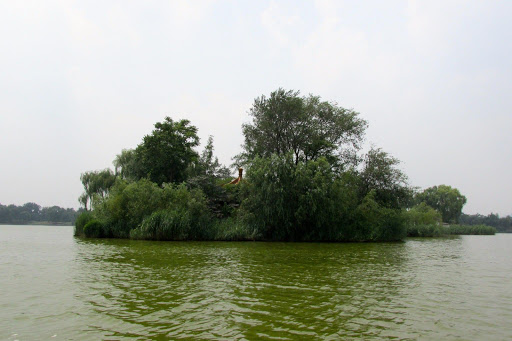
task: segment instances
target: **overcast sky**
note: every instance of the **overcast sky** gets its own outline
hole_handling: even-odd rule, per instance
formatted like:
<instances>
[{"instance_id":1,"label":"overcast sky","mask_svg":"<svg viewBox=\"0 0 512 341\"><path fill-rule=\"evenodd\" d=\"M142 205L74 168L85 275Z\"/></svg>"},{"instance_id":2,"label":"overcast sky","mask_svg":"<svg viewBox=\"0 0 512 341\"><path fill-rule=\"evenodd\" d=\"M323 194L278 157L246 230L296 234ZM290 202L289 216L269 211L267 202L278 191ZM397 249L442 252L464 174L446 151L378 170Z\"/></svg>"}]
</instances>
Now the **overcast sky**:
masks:
<instances>
[{"instance_id":1,"label":"overcast sky","mask_svg":"<svg viewBox=\"0 0 512 341\"><path fill-rule=\"evenodd\" d=\"M282 87L316 95L357 111L370 123L365 139L402 160L401 168L409 176L410 184L423 188L443 184L455 186L469 199L463 212L512 214L512 64L512 1L184 1L20 1L0 0L0 203L20 205L30 201L45 206L79 207L77 199L81 192L80 173L110 167L115 156L124 148L134 148L166 115L176 119L186 118L198 127L202 143L213 134L216 152L222 162L229 165L242 144L241 124L249 120L248 113L254 98Z\"/></svg>"}]
</instances>

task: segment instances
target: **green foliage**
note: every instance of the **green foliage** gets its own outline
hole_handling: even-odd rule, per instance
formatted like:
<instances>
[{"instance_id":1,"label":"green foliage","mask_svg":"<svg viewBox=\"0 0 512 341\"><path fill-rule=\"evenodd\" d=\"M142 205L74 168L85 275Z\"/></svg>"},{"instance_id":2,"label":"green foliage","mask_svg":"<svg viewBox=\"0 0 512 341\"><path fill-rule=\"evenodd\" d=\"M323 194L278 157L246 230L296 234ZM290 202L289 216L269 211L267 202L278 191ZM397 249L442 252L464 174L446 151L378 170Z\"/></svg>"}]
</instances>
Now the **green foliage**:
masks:
<instances>
[{"instance_id":1,"label":"green foliage","mask_svg":"<svg viewBox=\"0 0 512 341\"><path fill-rule=\"evenodd\" d=\"M205 224L198 224L198 221L193 219L190 211L172 209L156 211L150 216L145 218L139 227L130 231L130 238L134 239L157 240L175 241L186 240L209 240L232 241L242 241L255 240L259 239L254 230L251 229L239 219L232 217L224 219L219 219L212 223L211 220Z\"/></svg>"},{"instance_id":2,"label":"green foliage","mask_svg":"<svg viewBox=\"0 0 512 341\"><path fill-rule=\"evenodd\" d=\"M197 161L192 164L189 173L193 176L206 176L214 179L230 177L229 169L221 165L217 157L213 155L214 150L213 141L213 137L209 136L205 147Z\"/></svg>"},{"instance_id":3,"label":"green foliage","mask_svg":"<svg viewBox=\"0 0 512 341\"><path fill-rule=\"evenodd\" d=\"M412 192L407 183L407 176L397 167L400 161L380 149L371 148L365 156L362 169L359 175L360 182L359 191L362 199L371 191L375 191L375 200L381 205L391 208L402 208L406 207L412 196Z\"/></svg>"},{"instance_id":4,"label":"green foliage","mask_svg":"<svg viewBox=\"0 0 512 341\"><path fill-rule=\"evenodd\" d=\"M136 158L135 150L129 149L123 149L120 154L117 155L113 162L115 169L115 174L123 179L133 181L138 179L138 174L142 173Z\"/></svg>"},{"instance_id":5,"label":"green foliage","mask_svg":"<svg viewBox=\"0 0 512 341\"><path fill-rule=\"evenodd\" d=\"M241 220L237 217L229 217L229 218L217 220L216 224L214 225L215 233L215 240L226 241L249 241L260 240L261 236L257 235L255 230Z\"/></svg>"},{"instance_id":6,"label":"green foliage","mask_svg":"<svg viewBox=\"0 0 512 341\"><path fill-rule=\"evenodd\" d=\"M84 232L84 228L87 223L91 221L94 217L92 212L88 211L82 211L84 212L80 213L76 219L75 224L74 235L77 236L85 236Z\"/></svg>"},{"instance_id":7,"label":"green foliage","mask_svg":"<svg viewBox=\"0 0 512 341\"><path fill-rule=\"evenodd\" d=\"M214 155L213 139L211 135L200 157L193 148L199 144L197 130L188 120L174 121L167 116L134 150L124 150L114 159L115 174L109 170L83 173L81 178L85 191L79 199L86 209L89 203L94 214L81 216L75 228L76 235L159 240L270 240L293 241L393 241L402 239L406 235L435 235L448 233L439 225L440 220L456 222L466 199L455 189L444 185L428 189L413 198L413 191L408 185L406 176L398 167L400 161L378 148L373 148L361 158L358 153L367 124L356 112L325 101L316 96L300 96L299 92L277 89L267 99L264 95L256 99L250 111L252 123L243 125L245 141L242 154L238 155L238 162L248 167L244 181L236 185L229 185L229 172ZM489 231L478 227L472 232ZM415 199L417 205L406 211ZM24 213L30 216L37 207Z\"/></svg>"},{"instance_id":8,"label":"green foliage","mask_svg":"<svg viewBox=\"0 0 512 341\"><path fill-rule=\"evenodd\" d=\"M298 209L298 199L297 186L295 186L295 165L291 155L289 154L282 158L275 154L268 158L256 158L253 163L247 174L248 182L243 184L246 198L243 204L243 208L248 211L249 224L254 227L263 238L273 240L293 240L296 235L295 230L301 228L295 218L295 214Z\"/></svg>"},{"instance_id":9,"label":"green foliage","mask_svg":"<svg viewBox=\"0 0 512 341\"><path fill-rule=\"evenodd\" d=\"M144 137L142 143L138 145L135 151L135 159L136 169L132 171L138 173L137 179L146 177L153 182L159 185L166 183L181 183L187 179L187 169L198 157L197 153L192 149L199 144L199 139L197 135L197 128L190 125L190 121L186 120L174 121L169 117L166 117L164 121L155 124L155 128L151 134Z\"/></svg>"},{"instance_id":10,"label":"green foliage","mask_svg":"<svg viewBox=\"0 0 512 341\"><path fill-rule=\"evenodd\" d=\"M201 189L208 201L208 205L210 209L217 217L222 218L232 214L231 208L239 205L239 201L230 186L222 186L231 180L229 170L220 164L217 157L213 157L213 139L210 135L206 146L197 162L195 162L189 170L191 176L187 181L187 186L192 189Z\"/></svg>"},{"instance_id":11,"label":"green foliage","mask_svg":"<svg viewBox=\"0 0 512 341\"><path fill-rule=\"evenodd\" d=\"M32 224L36 223L47 224L56 224L61 225L66 223L69 224L74 224L78 212L71 208L63 208L58 206L42 207L35 203L30 202L21 206L13 205L0 205L0 223L7 224Z\"/></svg>"},{"instance_id":12,"label":"green foliage","mask_svg":"<svg viewBox=\"0 0 512 341\"><path fill-rule=\"evenodd\" d=\"M486 216L479 214L471 215L467 215L462 213L459 219L459 222L464 225L486 225L491 226L496 228L497 232L505 232L512 233L512 216L500 217L498 214L492 213Z\"/></svg>"},{"instance_id":13,"label":"green foliage","mask_svg":"<svg viewBox=\"0 0 512 341\"><path fill-rule=\"evenodd\" d=\"M189 233L191 229L191 224L189 212L181 210L161 210L155 212L148 217L146 217L138 228L131 230L130 237L133 239L164 240L185 240L189 238Z\"/></svg>"},{"instance_id":14,"label":"green foliage","mask_svg":"<svg viewBox=\"0 0 512 341\"><path fill-rule=\"evenodd\" d=\"M79 201L84 207L87 211L87 205L89 201L91 209L93 208L94 200L97 196L103 198L107 195L110 189L114 185L116 177L111 169L105 169L100 171L91 171L82 173L80 178L82 183L84 187L84 193L80 196Z\"/></svg>"},{"instance_id":15,"label":"green foliage","mask_svg":"<svg viewBox=\"0 0 512 341\"><path fill-rule=\"evenodd\" d=\"M380 205L376 200L376 190L371 190L365 197L362 202L357 208L356 213L357 229L353 238L357 241L381 241L385 240L390 241L397 241L403 239L406 235L406 231L402 214L400 210L388 208Z\"/></svg>"},{"instance_id":16,"label":"green foliage","mask_svg":"<svg viewBox=\"0 0 512 341\"><path fill-rule=\"evenodd\" d=\"M357 112L339 107L335 104L323 101L317 96L300 97L298 91L287 91L283 89L279 89L270 94L269 98L262 96L255 99L253 106L249 112L252 117L252 123L242 125L243 133L245 137L244 150L238 157L240 163L249 163L256 157L269 157L273 154L282 155L292 153L294 160L296 164L302 161L314 160L324 156L332 165L340 163L340 152L345 148L358 148L368 123L360 118Z\"/></svg>"},{"instance_id":17,"label":"green foliage","mask_svg":"<svg viewBox=\"0 0 512 341\"><path fill-rule=\"evenodd\" d=\"M493 235L496 233L496 229L494 227L483 225L452 225L446 228L446 233L454 235Z\"/></svg>"},{"instance_id":18,"label":"green foliage","mask_svg":"<svg viewBox=\"0 0 512 341\"><path fill-rule=\"evenodd\" d=\"M404 218L408 226L419 225L440 225L442 221L442 218L440 213L431 207L426 204L423 202L415 206L409 210L404 212Z\"/></svg>"},{"instance_id":19,"label":"green foliage","mask_svg":"<svg viewBox=\"0 0 512 341\"><path fill-rule=\"evenodd\" d=\"M100 238L104 237L103 225L99 220L95 219L92 219L88 222L87 222L83 228L83 233L85 237L92 238Z\"/></svg>"},{"instance_id":20,"label":"green foliage","mask_svg":"<svg viewBox=\"0 0 512 341\"><path fill-rule=\"evenodd\" d=\"M496 229L492 227L483 225L455 225L445 226L434 224L421 224L417 225L409 225L407 228L407 237L435 237L451 235L493 235L496 233Z\"/></svg>"},{"instance_id":21,"label":"green foliage","mask_svg":"<svg viewBox=\"0 0 512 341\"><path fill-rule=\"evenodd\" d=\"M462 209L466 202L466 197L461 194L458 189L445 185L441 185L439 186L434 186L426 189L422 192L416 195L415 200L418 203L424 202L441 213L443 222L450 223L457 223L461 213Z\"/></svg>"},{"instance_id":22,"label":"green foliage","mask_svg":"<svg viewBox=\"0 0 512 341\"><path fill-rule=\"evenodd\" d=\"M404 236L404 229L400 210L383 207L375 201L375 191L371 192L360 205L357 193L357 180L352 173L335 174L326 159L321 158L316 161L304 162L296 165L292 155L281 157L275 154L268 158L256 158L248 173L248 180L242 187L244 200L241 213L247 224L253 228L256 234L267 240L318 241L361 241L398 240Z\"/></svg>"},{"instance_id":23,"label":"green foliage","mask_svg":"<svg viewBox=\"0 0 512 341\"><path fill-rule=\"evenodd\" d=\"M439 237L447 234L445 229L443 226L436 224L418 224L414 225L407 225L407 237Z\"/></svg>"},{"instance_id":24,"label":"green foliage","mask_svg":"<svg viewBox=\"0 0 512 341\"><path fill-rule=\"evenodd\" d=\"M144 179L143 179L132 183L128 183L119 179L111 189L110 195L98 204L95 211L98 218L103 221L106 227L106 235L110 237L128 238L130 229L137 227L142 221L144 217L161 208L162 205L161 200L160 189L156 184Z\"/></svg>"},{"instance_id":25,"label":"green foliage","mask_svg":"<svg viewBox=\"0 0 512 341\"><path fill-rule=\"evenodd\" d=\"M95 211L96 215L105 225L105 237L129 238L131 230L139 227L147 217L158 211L165 210L185 212L189 215L190 227L188 234L190 238L197 239L204 238L206 228L211 224L210 214L205 197L200 190L190 190L184 185L165 184L162 188L145 178L131 183L119 179L111 190L110 195L98 204ZM148 221L145 225L149 228L151 224L156 224L156 217L153 222Z\"/></svg>"},{"instance_id":26,"label":"green foliage","mask_svg":"<svg viewBox=\"0 0 512 341\"><path fill-rule=\"evenodd\" d=\"M173 121L170 117L166 117L163 122L157 122L151 134L144 136L143 140L135 150L123 150L114 160L115 174L122 179L129 181L134 181L146 178L160 186L164 183L180 183L195 175L194 170L201 163L194 149L199 143L196 127L191 125L189 120ZM213 144L211 137L203 155L211 167L219 166L217 159L212 159Z\"/></svg>"}]
</instances>

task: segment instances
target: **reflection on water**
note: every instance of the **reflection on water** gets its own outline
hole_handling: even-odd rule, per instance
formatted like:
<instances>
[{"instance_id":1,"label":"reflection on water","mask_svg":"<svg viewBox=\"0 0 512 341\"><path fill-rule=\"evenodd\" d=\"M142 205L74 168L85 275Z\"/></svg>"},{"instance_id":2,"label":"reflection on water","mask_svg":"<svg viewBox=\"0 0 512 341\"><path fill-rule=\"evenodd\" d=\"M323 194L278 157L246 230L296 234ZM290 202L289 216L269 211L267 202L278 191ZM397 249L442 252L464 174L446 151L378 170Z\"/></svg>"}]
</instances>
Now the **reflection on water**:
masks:
<instances>
[{"instance_id":1,"label":"reflection on water","mask_svg":"<svg viewBox=\"0 0 512 341\"><path fill-rule=\"evenodd\" d=\"M84 240L72 238L72 228L52 227L4 227L0 228L0 270L9 276L0 278L0 288L10 294L0 297L0 339L32 339L36 337L62 339L278 339L283 340L306 339L432 339L504 339L512 337L512 304L510 255L511 235L457 237L437 239L411 239L404 243L360 244L173 242L155 242L116 240Z\"/></svg>"}]
</instances>

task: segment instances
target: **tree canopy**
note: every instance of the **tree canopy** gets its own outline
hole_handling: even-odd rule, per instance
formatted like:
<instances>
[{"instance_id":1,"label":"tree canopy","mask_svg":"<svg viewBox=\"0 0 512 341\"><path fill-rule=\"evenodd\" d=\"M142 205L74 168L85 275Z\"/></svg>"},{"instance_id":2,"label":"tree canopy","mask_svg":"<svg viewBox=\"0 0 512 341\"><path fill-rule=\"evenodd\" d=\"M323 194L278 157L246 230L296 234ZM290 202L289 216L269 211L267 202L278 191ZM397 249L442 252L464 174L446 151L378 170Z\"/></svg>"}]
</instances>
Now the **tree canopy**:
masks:
<instances>
[{"instance_id":1,"label":"tree canopy","mask_svg":"<svg viewBox=\"0 0 512 341\"><path fill-rule=\"evenodd\" d=\"M103 170L97 171L89 171L81 174L80 178L82 183L84 187L84 192L79 198L79 202L87 209L88 203L90 203L91 209L94 202L94 196L97 195L103 198L108 192L115 182L115 174L108 168Z\"/></svg>"},{"instance_id":2,"label":"tree canopy","mask_svg":"<svg viewBox=\"0 0 512 341\"><path fill-rule=\"evenodd\" d=\"M170 117L165 117L164 122L157 122L154 126L155 128L151 134L144 136L143 141L139 144L135 150L129 149L123 149L121 153L117 155L113 162L115 169L115 174L126 180L133 181L146 178L160 185L164 183L179 183L185 181L188 176L187 172L189 167L197 163L199 157L197 153L193 148L199 144L199 139L197 135L197 127L190 125L190 121L186 120L173 121Z\"/></svg>"},{"instance_id":3,"label":"tree canopy","mask_svg":"<svg viewBox=\"0 0 512 341\"><path fill-rule=\"evenodd\" d=\"M190 125L190 120L173 121L170 117L166 117L164 121L155 124L155 128L151 134L144 136L143 141L135 150L138 178L142 178L146 177L159 185L163 183L178 183L186 180L186 171L190 164L198 158L198 154L193 148L199 144L199 139L197 135L197 127Z\"/></svg>"},{"instance_id":4,"label":"tree canopy","mask_svg":"<svg viewBox=\"0 0 512 341\"><path fill-rule=\"evenodd\" d=\"M371 190L375 190L375 200L384 206L392 208L404 208L412 197L412 192L407 183L407 176L397 167L400 161L379 148L371 148L364 157L362 168L359 174L360 184L360 196L364 198Z\"/></svg>"},{"instance_id":5,"label":"tree canopy","mask_svg":"<svg viewBox=\"0 0 512 341\"><path fill-rule=\"evenodd\" d=\"M445 185L441 185L439 186L434 186L426 189L422 192L416 195L415 200L418 203L424 202L429 206L435 209L441 213L443 222L450 223L457 223L462 212L462 209L467 200L465 196L460 193L458 189Z\"/></svg>"},{"instance_id":6,"label":"tree canopy","mask_svg":"<svg viewBox=\"0 0 512 341\"><path fill-rule=\"evenodd\" d=\"M220 164L218 157L214 156L213 136L209 136L206 144L200 156L197 160L198 161L193 164L193 168L190 172L192 176L202 176L214 178L224 178L229 177L230 173L229 169Z\"/></svg>"},{"instance_id":7,"label":"tree canopy","mask_svg":"<svg viewBox=\"0 0 512 341\"><path fill-rule=\"evenodd\" d=\"M116 176L120 176L122 179L133 180L137 179L137 175L141 172L136 162L135 150L131 149L123 149L120 154L117 155L113 162L115 172Z\"/></svg>"},{"instance_id":8,"label":"tree canopy","mask_svg":"<svg viewBox=\"0 0 512 341\"><path fill-rule=\"evenodd\" d=\"M252 122L241 126L246 140L243 145L244 152L238 157L242 162L250 160L257 156L267 157L273 154L283 155L291 151L296 164L302 161L314 160L324 156L331 164L341 159L339 157L344 148L358 148L363 138L367 122L359 117L358 112L340 107L336 104L321 100L319 96L303 96L297 91L278 89L270 94L269 98L263 96L256 98L249 113L252 118Z\"/></svg>"},{"instance_id":9,"label":"tree canopy","mask_svg":"<svg viewBox=\"0 0 512 341\"><path fill-rule=\"evenodd\" d=\"M78 212L71 208L63 208L58 206L44 207L32 202L28 202L21 206L11 205L4 205L0 204L0 223L5 224L18 224L41 223L49 223L53 224L72 223L75 221Z\"/></svg>"}]
</instances>

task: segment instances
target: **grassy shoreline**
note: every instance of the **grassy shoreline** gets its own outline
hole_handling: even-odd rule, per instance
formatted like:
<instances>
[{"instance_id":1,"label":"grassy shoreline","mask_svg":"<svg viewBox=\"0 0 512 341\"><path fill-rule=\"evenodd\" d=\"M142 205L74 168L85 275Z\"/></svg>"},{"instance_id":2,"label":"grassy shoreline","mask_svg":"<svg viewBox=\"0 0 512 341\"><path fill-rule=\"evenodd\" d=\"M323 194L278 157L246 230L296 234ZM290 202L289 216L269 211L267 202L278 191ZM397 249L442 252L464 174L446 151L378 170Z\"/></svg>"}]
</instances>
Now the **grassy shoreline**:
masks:
<instances>
[{"instance_id":1,"label":"grassy shoreline","mask_svg":"<svg viewBox=\"0 0 512 341\"><path fill-rule=\"evenodd\" d=\"M412 225L407 227L407 237L437 237L453 235L495 235L497 231L494 227L489 226L485 225L454 225L446 226L431 224L427 224L423 225Z\"/></svg>"},{"instance_id":2,"label":"grassy shoreline","mask_svg":"<svg viewBox=\"0 0 512 341\"><path fill-rule=\"evenodd\" d=\"M297 240L291 239L269 239L258 233L257 229L236 219L230 218L212 221L205 225L199 223L192 226L188 220L178 215L163 211L161 211L144 220L138 227L131 230L123 239L165 241L265 241L294 242L388 242L394 240L378 240L351 238L343 238L342 234L338 238L330 239L317 239L313 238ZM404 227L402 238L393 241L402 241L409 237L439 237L455 235L494 235L497 231L493 227L482 225L473 226L467 225L457 225L445 226L434 224L420 224ZM94 238L120 238L108 233L108 227L88 213L79 217L75 226L75 236Z\"/></svg>"}]
</instances>

